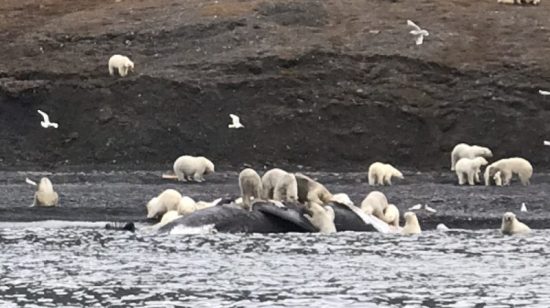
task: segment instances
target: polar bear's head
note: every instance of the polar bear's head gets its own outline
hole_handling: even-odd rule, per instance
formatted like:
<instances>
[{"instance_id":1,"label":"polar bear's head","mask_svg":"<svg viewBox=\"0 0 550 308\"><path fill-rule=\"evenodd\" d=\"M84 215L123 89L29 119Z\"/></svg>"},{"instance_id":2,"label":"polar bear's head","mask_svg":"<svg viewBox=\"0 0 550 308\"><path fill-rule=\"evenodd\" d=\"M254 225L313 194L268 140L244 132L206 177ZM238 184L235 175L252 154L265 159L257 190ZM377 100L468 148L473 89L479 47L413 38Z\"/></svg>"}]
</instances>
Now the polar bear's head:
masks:
<instances>
[{"instance_id":1,"label":"polar bear's head","mask_svg":"<svg viewBox=\"0 0 550 308\"><path fill-rule=\"evenodd\" d=\"M398 170L394 168L393 168L392 172L392 176L393 176L400 179L404 179L404 177L402 173Z\"/></svg>"},{"instance_id":2,"label":"polar bear's head","mask_svg":"<svg viewBox=\"0 0 550 308\"><path fill-rule=\"evenodd\" d=\"M205 170L204 174L208 174L213 173L215 172L215 168L213 163L208 159L204 157L201 157L201 161L202 159L205 165Z\"/></svg>"},{"instance_id":3,"label":"polar bear's head","mask_svg":"<svg viewBox=\"0 0 550 308\"><path fill-rule=\"evenodd\" d=\"M53 186L51 182L47 177L43 177L40 181L37 188L38 191L44 192L46 193L53 192Z\"/></svg>"},{"instance_id":4,"label":"polar bear's head","mask_svg":"<svg viewBox=\"0 0 550 308\"><path fill-rule=\"evenodd\" d=\"M161 208L161 206L158 201L159 201L159 197L154 197L148 202L146 206L147 210L147 218L153 218L166 212L166 210Z\"/></svg>"},{"instance_id":5,"label":"polar bear's head","mask_svg":"<svg viewBox=\"0 0 550 308\"><path fill-rule=\"evenodd\" d=\"M475 156L491 157L493 156L492 152L489 148L475 145L471 147L472 148Z\"/></svg>"},{"instance_id":6,"label":"polar bear's head","mask_svg":"<svg viewBox=\"0 0 550 308\"><path fill-rule=\"evenodd\" d=\"M488 162L484 157L478 156L480 157L476 157L474 160L478 166L483 166L488 164Z\"/></svg>"},{"instance_id":7,"label":"polar bear's head","mask_svg":"<svg viewBox=\"0 0 550 308\"><path fill-rule=\"evenodd\" d=\"M339 193L332 195L331 201L334 202L346 205L354 205L349 196L345 193Z\"/></svg>"},{"instance_id":8,"label":"polar bear's head","mask_svg":"<svg viewBox=\"0 0 550 308\"><path fill-rule=\"evenodd\" d=\"M134 63L130 60L128 59L126 63L123 65L127 68L126 69L132 72L134 71Z\"/></svg>"},{"instance_id":9,"label":"polar bear's head","mask_svg":"<svg viewBox=\"0 0 550 308\"><path fill-rule=\"evenodd\" d=\"M509 225L513 224L516 220L516 216L514 213L510 212L506 212L505 214L504 212L502 219L502 223L503 227Z\"/></svg>"}]
</instances>

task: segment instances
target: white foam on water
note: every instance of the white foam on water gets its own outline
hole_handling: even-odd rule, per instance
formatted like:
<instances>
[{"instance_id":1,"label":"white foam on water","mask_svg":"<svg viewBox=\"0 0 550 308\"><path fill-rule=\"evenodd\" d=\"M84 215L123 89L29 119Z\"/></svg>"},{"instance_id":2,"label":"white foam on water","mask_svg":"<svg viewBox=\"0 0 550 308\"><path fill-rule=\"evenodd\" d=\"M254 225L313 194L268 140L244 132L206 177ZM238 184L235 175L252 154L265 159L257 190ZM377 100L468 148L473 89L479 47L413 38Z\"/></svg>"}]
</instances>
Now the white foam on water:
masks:
<instances>
[{"instance_id":1,"label":"white foam on water","mask_svg":"<svg viewBox=\"0 0 550 308\"><path fill-rule=\"evenodd\" d=\"M214 224L209 224L211 225L206 225L198 227L190 227L182 225L179 225L175 227L171 230L169 234L172 235L188 235L205 234L209 234L217 232L218 231L214 228Z\"/></svg>"}]
</instances>

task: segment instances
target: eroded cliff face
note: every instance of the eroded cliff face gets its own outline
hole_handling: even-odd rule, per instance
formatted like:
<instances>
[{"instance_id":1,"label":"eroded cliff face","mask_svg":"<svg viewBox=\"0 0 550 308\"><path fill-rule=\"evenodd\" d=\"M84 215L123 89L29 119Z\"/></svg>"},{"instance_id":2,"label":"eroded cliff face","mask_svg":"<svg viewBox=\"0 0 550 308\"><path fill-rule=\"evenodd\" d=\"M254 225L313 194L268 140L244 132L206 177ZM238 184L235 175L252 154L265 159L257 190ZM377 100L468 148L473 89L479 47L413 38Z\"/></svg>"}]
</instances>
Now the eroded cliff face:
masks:
<instances>
[{"instance_id":1,"label":"eroded cliff face","mask_svg":"<svg viewBox=\"0 0 550 308\"><path fill-rule=\"evenodd\" d=\"M529 7L499 5L494 1L459 0L448 3L434 0L414 1L225 1L172 0L114 1L52 0L39 2L4 0L0 5L0 90L0 166L4 168L58 167L63 165L122 166L134 168L170 167L175 158L183 154L207 155L222 168L236 168L245 163L255 165L301 165L324 169L367 169L369 163L381 159L404 169L435 170L448 169L450 149L459 141L491 146L496 158L520 155L532 161L536 169L546 169L550 149L543 147L542 140L550 138L550 97L539 96L538 89L550 89L550 3ZM136 73L124 79L108 76L107 59L116 53L128 55L136 64ZM415 46L405 20L412 19L431 33L422 46ZM41 129L37 108L45 111L60 125L59 129ZM228 129L229 113L239 114L246 129Z\"/></svg>"}]
</instances>

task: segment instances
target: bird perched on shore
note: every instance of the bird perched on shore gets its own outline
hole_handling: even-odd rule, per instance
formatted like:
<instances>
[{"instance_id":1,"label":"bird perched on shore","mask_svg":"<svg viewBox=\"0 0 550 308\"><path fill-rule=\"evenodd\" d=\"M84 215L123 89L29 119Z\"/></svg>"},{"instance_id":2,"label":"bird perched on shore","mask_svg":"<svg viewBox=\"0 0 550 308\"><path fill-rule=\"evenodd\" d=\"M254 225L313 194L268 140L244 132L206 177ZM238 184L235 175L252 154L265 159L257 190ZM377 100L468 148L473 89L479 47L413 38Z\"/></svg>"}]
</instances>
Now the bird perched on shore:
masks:
<instances>
[{"instance_id":1,"label":"bird perched on shore","mask_svg":"<svg viewBox=\"0 0 550 308\"><path fill-rule=\"evenodd\" d=\"M50 122L49 117L46 113L40 110L37 110L38 113L43 116L43 121L41 121L41 126L45 128L51 127L56 128L58 128L58 123L56 123Z\"/></svg>"},{"instance_id":2,"label":"bird perched on shore","mask_svg":"<svg viewBox=\"0 0 550 308\"><path fill-rule=\"evenodd\" d=\"M416 45L420 45L423 43L424 37L425 36L429 36L429 32L425 30L420 28L420 27L410 20L407 20L407 25L413 28L415 28L408 33L410 33L415 36L416 36L415 43L416 41Z\"/></svg>"},{"instance_id":3,"label":"bird perched on shore","mask_svg":"<svg viewBox=\"0 0 550 308\"><path fill-rule=\"evenodd\" d=\"M417 204L409 208L409 211L413 211L424 210L431 213L435 213L438 212L434 209L430 207L426 204L422 205L423 204Z\"/></svg>"},{"instance_id":4,"label":"bird perched on shore","mask_svg":"<svg viewBox=\"0 0 550 308\"><path fill-rule=\"evenodd\" d=\"M232 123L227 126L230 128L236 128L236 129L240 128L244 128L244 127L240 122L240 121L239 117L233 114L231 114L229 115L232 120Z\"/></svg>"}]
</instances>

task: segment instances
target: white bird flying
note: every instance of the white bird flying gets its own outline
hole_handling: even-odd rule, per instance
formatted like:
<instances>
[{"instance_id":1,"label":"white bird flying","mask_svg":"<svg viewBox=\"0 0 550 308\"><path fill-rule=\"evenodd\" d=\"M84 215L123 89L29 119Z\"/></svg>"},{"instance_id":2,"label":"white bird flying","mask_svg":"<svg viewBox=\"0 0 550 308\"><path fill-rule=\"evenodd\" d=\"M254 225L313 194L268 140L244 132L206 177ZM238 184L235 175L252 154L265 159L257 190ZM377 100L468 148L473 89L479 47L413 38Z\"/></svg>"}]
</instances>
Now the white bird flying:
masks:
<instances>
[{"instance_id":1,"label":"white bird flying","mask_svg":"<svg viewBox=\"0 0 550 308\"><path fill-rule=\"evenodd\" d=\"M27 179L26 177L25 182L31 185L36 186L37 184L37 183L33 181L28 178Z\"/></svg>"},{"instance_id":2,"label":"white bird flying","mask_svg":"<svg viewBox=\"0 0 550 308\"><path fill-rule=\"evenodd\" d=\"M523 203L522 202L520 211L523 212L527 212L527 208L525 203Z\"/></svg>"},{"instance_id":3,"label":"white bird flying","mask_svg":"<svg viewBox=\"0 0 550 308\"><path fill-rule=\"evenodd\" d=\"M546 146L550 146L550 141L546 141L546 140L542 143Z\"/></svg>"},{"instance_id":4,"label":"white bird flying","mask_svg":"<svg viewBox=\"0 0 550 308\"><path fill-rule=\"evenodd\" d=\"M236 128L236 129L240 128L244 128L244 127L240 122L240 121L239 117L233 114L228 115L231 117L232 121L232 123L227 126L230 128Z\"/></svg>"},{"instance_id":5,"label":"white bird flying","mask_svg":"<svg viewBox=\"0 0 550 308\"><path fill-rule=\"evenodd\" d=\"M43 119L43 121L41 121L41 126L45 128L51 127L58 128L58 123L54 123L50 122L49 117L46 113L40 110L37 110L40 115L42 115Z\"/></svg>"},{"instance_id":6,"label":"white bird flying","mask_svg":"<svg viewBox=\"0 0 550 308\"><path fill-rule=\"evenodd\" d=\"M539 90L539 94L546 96L546 95L550 95L550 91Z\"/></svg>"},{"instance_id":7,"label":"white bird flying","mask_svg":"<svg viewBox=\"0 0 550 308\"><path fill-rule=\"evenodd\" d=\"M407 25L414 28L414 30L411 30L410 33L416 36L416 45L421 45L423 42L424 36L429 36L429 35L428 31L425 30L420 28L420 27L410 20L407 20Z\"/></svg>"}]
</instances>

